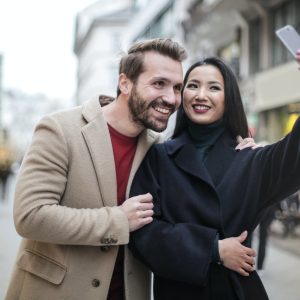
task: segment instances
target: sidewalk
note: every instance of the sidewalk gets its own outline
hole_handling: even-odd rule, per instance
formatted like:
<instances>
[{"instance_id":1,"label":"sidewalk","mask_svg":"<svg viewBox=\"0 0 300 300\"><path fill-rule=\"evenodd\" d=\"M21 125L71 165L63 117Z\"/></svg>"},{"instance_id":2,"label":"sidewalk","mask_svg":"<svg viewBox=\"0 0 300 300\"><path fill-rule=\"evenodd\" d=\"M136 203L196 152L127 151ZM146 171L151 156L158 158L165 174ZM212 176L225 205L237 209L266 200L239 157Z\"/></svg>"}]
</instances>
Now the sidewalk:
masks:
<instances>
[{"instance_id":1,"label":"sidewalk","mask_svg":"<svg viewBox=\"0 0 300 300\"><path fill-rule=\"evenodd\" d=\"M275 243L271 237L267 250L265 262L265 269L262 274L261 277L269 296L270 300L300 300L300 256L291 253L278 247Z\"/></svg>"},{"instance_id":2,"label":"sidewalk","mask_svg":"<svg viewBox=\"0 0 300 300\"><path fill-rule=\"evenodd\" d=\"M9 281L10 276L19 245L21 239L17 233L16 233L13 221L12 211L13 201L13 197L15 185L16 175L12 175L8 180L7 192L7 196L5 200L0 199L0 248L0 300L3 300Z\"/></svg>"},{"instance_id":3,"label":"sidewalk","mask_svg":"<svg viewBox=\"0 0 300 300\"><path fill-rule=\"evenodd\" d=\"M16 232L14 226L12 216L12 210L8 206L8 204L3 204L1 201L0 214L0 229L1 227L0 234L0 300L4 299L5 292L8 285L12 267L15 259L20 241L20 238Z\"/></svg>"}]
</instances>

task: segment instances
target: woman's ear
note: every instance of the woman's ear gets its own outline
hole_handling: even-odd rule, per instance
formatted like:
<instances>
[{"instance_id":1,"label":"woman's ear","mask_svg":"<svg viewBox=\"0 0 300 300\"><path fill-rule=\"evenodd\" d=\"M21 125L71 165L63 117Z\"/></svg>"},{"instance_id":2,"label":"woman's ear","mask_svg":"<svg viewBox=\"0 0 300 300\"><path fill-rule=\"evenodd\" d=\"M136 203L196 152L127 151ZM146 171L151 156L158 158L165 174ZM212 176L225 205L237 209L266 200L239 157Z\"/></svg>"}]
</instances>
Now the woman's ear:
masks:
<instances>
[{"instance_id":1,"label":"woman's ear","mask_svg":"<svg viewBox=\"0 0 300 300\"><path fill-rule=\"evenodd\" d=\"M129 95L131 91L132 84L130 80L124 73L121 73L119 76L119 81L118 85L121 92L126 95Z\"/></svg>"}]
</instances>

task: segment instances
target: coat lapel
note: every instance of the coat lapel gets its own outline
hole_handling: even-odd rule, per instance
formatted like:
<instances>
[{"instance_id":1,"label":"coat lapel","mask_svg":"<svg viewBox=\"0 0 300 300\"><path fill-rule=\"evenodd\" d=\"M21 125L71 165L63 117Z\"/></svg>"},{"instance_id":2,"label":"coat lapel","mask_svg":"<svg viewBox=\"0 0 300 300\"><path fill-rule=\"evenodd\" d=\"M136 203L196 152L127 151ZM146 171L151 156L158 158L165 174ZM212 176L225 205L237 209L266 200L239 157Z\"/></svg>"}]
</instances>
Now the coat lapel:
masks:
<instances>
[{"instance_id":1,"label":"coat lapel","mask_svg":"<svg viewBox=\"0 0 300 300\"><path fill-rule=\"evenodd\" d=\"M126 193L126 197L128 198L130 192L130 188L135 174L142 161L150 147L155 143L159 142L162 138L162 135L161 135L150 130L144 130L140 135L138 142L136 151L128 181Z\"/></svg>"},{"instance_id":2,"label":"coat lapel","mask_svg":"<svg viewBox=\"0 0 300 300\"><path fill-rule=\"evenodd\" d=\"M109 131L100 106L98 98L96 98L84 104L82 114L88 123L82 128L82 133L90 153L95 170L103 202L105 206L113 206L117 205L117 188L115 166L111 141Z\"/></svg>"},{"instance_id":3,"label":"coat lapel","mask_svg":"<svg viewBox=\"0 0 300 300\"><path fill-rule=\"evenodd\" d=\"M82 133L85 140L91 156L97 177L97 180L99 185L102 198L105 206L113 206L117 205L117 188L115 165L112 146L109 132L107 124L105 120L99 103L99 99L96 98L84 104L82 114L88 123L82 129ZM133 178L146 153L153 144L161 139L161 135L149 130L144 130L140 135L128 182L126 194L128 196Z\"/></svg>"},{"instance_id":4,"label":"coat lapel","mask_svg":"<svg viewBox=\"0 0 300 300\"><path fill-rule=\"evenodd\" d=\"M196 148L193 144L188 135L189 134L183 134L175 139L167 143L167 150L170 155L175 155L174 160L177 165L183 170L188 173L204 181L213 187L214 185L212 180L205 166L198 157Z\"/></svg>"}]
</instances>

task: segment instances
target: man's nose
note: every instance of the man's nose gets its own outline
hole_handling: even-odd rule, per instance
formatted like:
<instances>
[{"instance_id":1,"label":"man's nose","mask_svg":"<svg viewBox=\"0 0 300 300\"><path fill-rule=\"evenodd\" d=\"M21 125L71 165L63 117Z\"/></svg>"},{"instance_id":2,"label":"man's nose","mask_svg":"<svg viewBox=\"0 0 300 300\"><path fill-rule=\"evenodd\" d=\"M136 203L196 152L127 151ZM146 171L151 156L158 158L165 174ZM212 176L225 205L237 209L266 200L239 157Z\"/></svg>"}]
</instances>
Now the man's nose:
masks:
<instances>
[{"instance_id":1,"label":"man's nose","mask_svg":"<svg viewBox=\"0 0 300 300\"><path fill-rule=\"evenodd\" d=\"M166 103L174 105L176 102L176 95L173 89L174 88L170 88L168 89L167 89L162 98Z\"/></svg>"}]
</instances>

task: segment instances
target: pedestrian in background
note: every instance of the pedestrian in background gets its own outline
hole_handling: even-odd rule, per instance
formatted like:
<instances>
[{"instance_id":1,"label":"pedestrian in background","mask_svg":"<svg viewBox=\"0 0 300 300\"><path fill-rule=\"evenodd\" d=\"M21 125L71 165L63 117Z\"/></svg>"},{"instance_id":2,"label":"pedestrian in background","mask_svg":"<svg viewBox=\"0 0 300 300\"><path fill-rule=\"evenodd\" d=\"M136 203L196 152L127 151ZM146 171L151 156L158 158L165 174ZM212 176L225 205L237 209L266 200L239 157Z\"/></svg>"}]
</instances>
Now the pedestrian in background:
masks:
<instances>
[{"instance_id":1,"label":"pedestrian in background","mask_svg":"<svg viewBox=\"0 0 300 300\"><path fill-rule=\"evenodd\" d=\"M262 270L264 269L264 265L269 236L270 232L270 228L271 224L275 217L275 213L281 204L277 203L273 205L267 209L261 220L259 224L258 231L258 241L257 262L257 271L258 269L260 275L262 275Z\"/></svg>"}]
</instances>

